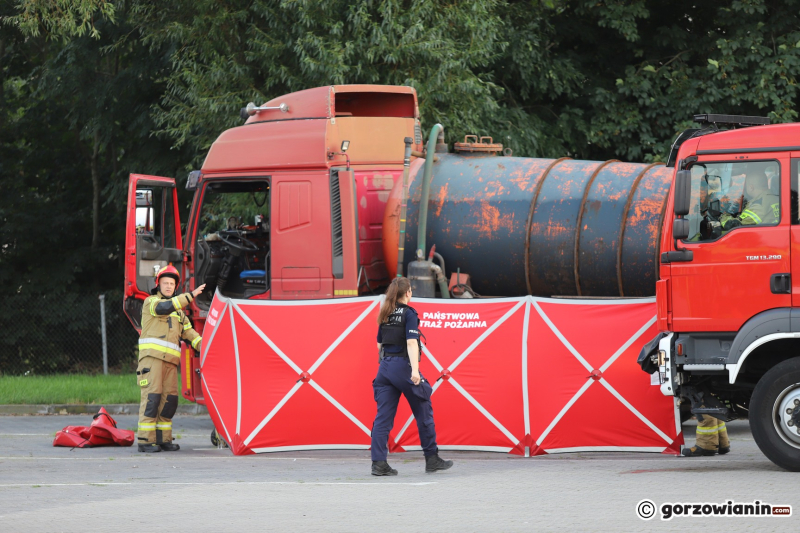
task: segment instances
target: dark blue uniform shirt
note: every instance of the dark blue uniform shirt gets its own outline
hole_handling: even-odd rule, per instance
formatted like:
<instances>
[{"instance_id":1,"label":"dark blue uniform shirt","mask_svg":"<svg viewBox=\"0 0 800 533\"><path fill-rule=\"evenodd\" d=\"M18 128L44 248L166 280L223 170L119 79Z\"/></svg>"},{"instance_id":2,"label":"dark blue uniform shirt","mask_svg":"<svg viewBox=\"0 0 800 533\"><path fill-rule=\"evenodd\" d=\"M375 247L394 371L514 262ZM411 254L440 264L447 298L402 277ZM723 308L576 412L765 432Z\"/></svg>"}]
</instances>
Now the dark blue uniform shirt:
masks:
<instances>
[{"instance_id":1,"label":"dark blue uniform shirt","mask_svg":"<svg viewBox=\"0 0 800 533\"><path fill-rule=\"evenodd\" d=\"M397 308L395 312L399 309L403 309L405 320L405 334L406 340L417 340L420 338L419 331L419 322L417 314L406 307L404 308ZM384 347L385 353L389 354L404 353L407 347L394 345L388 345ZM377 342L380 343L382 342L381 328L378 327Z\"/></svg>"}]
</instances>

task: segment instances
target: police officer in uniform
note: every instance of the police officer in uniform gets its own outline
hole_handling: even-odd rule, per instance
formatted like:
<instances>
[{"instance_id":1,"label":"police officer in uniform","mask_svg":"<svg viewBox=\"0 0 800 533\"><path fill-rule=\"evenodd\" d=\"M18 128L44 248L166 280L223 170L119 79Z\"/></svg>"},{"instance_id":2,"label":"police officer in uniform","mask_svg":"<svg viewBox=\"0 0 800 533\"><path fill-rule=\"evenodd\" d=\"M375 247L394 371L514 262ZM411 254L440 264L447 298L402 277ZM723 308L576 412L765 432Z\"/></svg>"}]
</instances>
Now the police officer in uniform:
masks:
<instances>
[{"instance_id":1,"label":"police officer in uniform","mask_svg":"<svg viewBox=\"0 0 800 533\"><path fill-rule=\"evenodd\" d=\"M139 341L139 362L137 370L137 378L141 391L138 430L138 452L179 451L179 445L172 442L172 419L178 407L177 370L180 359L180 340L184 339L196 350L200 351L202 338L193 328L190 321L182 309L190 304L206 285L198 286L194 291L174 296L180 277L176 268L170 265L163 268L157 273L155 293L144 301L142 317L142 330Z\"/></svg>"},{"instance_id":2,"label":"police officer in uniform","mask_svg":"<svg viewBox=\"0 0 800 533\"><path fill-rule=\"evenodd\" d=\"M439 458L431 401L432 386L419 372L421 348L418 316L415 310L408 305L412 295L410 283L407 278L401 277L393 280L388 289L378 317L379 328L377 337L380 360L377 376L373 381L374 396L378 409L371 436L372 476L395 476L398 472L387 464L389 434L393 426L400 395L404 395L415 417L426 462L425 470L429 473L449 469L454 462Z\"/></svg>"}]
</instances>

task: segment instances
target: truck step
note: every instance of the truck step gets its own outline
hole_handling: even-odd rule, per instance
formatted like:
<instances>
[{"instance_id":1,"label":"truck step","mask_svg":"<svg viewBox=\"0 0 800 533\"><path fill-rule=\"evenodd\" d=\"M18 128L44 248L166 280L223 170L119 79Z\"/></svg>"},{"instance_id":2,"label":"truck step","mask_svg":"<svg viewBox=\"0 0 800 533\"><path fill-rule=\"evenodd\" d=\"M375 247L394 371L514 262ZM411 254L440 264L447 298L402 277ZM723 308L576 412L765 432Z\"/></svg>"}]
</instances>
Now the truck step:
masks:
<instances>
[{"instance_id":1,"label":"truck step","mask_svg":"<svg viewBox=\"0 0 800 533\"><path fill-rule=\"evenodd\" d=\"M724 420L728 418L729 414L729 410L725 407L714 408L700 407L690 409L693 415L708 415L712 417L722 419Z\"/></svg>"}]
</instances>

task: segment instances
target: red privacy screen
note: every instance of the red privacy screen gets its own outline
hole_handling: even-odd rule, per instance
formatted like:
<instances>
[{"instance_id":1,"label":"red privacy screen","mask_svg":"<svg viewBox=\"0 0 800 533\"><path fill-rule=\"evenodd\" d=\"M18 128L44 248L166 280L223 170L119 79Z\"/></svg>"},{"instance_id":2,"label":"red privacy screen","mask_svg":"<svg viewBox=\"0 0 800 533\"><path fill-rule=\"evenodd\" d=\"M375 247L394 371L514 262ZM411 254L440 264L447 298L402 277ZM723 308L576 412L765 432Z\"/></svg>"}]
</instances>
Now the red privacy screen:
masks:
<instances>
[{"instance_id":1,"label":"red privacy screen","mask_svg":"<svg viewBox=\"0 0 800 533\"><path fill-rule=\"evenodd\" d=\"M421 372L434 386L433 402L438 446L445 450L485 450L529 456L576 451L641 451L678 454L683 441L674 397L665 397L635 362L641 346L657 335L655 300L563 300L527 297L477 300L413 299L427 343L423 349ZM259 301L227 299L217 294L211 309L201 359L202 384L211 417L235 454L318 449L368 449L376 409L371 383L377 373L376 320L382 297L311 301ZM420 450L417 429L406 400L401 399L389 444L392 452Z\"/></svg>"}]
</instances>

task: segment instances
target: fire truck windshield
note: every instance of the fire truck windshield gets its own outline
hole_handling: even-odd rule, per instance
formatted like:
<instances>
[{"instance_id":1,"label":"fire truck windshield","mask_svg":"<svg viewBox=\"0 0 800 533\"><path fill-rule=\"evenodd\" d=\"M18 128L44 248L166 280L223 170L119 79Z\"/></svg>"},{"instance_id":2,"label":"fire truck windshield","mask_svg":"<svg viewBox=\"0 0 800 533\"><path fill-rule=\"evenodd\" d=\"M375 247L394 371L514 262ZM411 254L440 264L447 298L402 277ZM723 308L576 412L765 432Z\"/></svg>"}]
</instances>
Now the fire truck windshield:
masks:
<instances>
[{"instance_id":1,"label":"fire truck windshield","mask_svg":"<svg viewBox=\"0 0 800 533\"><path fill-rule=\"evenodd\" d=\"M698 163L691 167L691 196L690 211L687 217L690 228L688 241L711 241L719 238L738 227L752 225L776 225L780 219L780 180L779 165L777 161L763 161L759 162L730 162Z\"/></svg>"},{"instance_id":2,"label":"fire truck windshield","mask_svg":"<svg viewBox=\"0 0 800 533\"><path fill-rule=\"evenodd\" d=\"M238 182L234 183L208 183L203 199L199 220L199 236L204 236L221 231L239 229L243 227L260 225L262 220L269 220L269 186L267 182L251 182L247 183Z\"/></svg>"}]
</instances>

